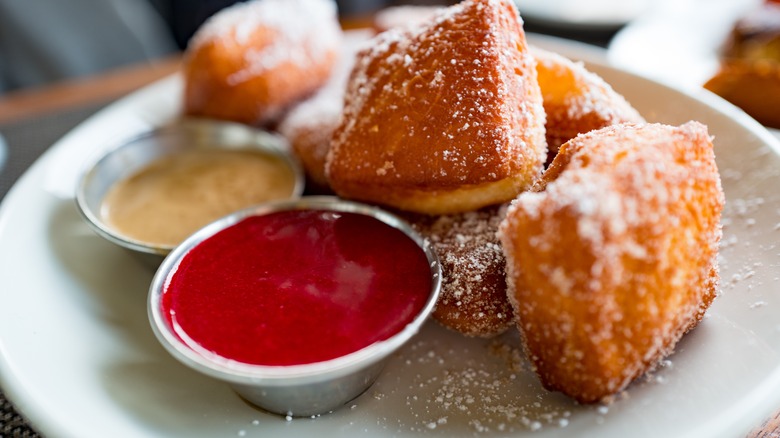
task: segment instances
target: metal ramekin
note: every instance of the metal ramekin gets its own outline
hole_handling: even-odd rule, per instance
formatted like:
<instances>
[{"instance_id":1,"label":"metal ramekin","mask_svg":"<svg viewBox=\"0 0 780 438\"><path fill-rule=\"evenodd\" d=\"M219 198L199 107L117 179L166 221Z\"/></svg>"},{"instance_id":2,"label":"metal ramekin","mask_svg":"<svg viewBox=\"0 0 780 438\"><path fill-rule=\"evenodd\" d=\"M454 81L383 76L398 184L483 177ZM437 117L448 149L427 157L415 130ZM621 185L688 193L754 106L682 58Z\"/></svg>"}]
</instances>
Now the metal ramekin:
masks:
<instances>
[{"instance_id":1,"label":"metal ramekin","mask_svg":"<svg viewBox=\"0 0 780 438\"><path fill-rule=\"evenodd\" d=\"M216 148L221 149L238 149L259 150L280 158L293 172L296 181L291 198L299 198L304 191L305 179L301 165L291 152L286 140L277 135L241 124L193 118L185 118L168 125L146 132L122 142L90 163L82 174L76 193L77 206L84 219L99 235L139 256L144 263L156 268L175 246L153 244L122 235L104 222L100 213L101 205L109 189L117 182L131 175L158 158L187 150Z\"/></svg>"},{"instance_id":2,"label":"metal ramekin","mask_svg":"<svg viewBox=\"0 0 780 438\"><path fill-rule=\"evenodd\" d=\"M401 219L381 209L332 197L305 197L297 201L274 202L232 214L209 225L192 235L170 253L157 271L150 287L148 310L151 326L159 341L174 357L186 365L202 373L230 384L241 397L269 412L293 416L311 416L330 412L354 399L368 389L377 378L390 355L417 333L434 308L441 286L441 267L437 256L430 244ZM183 257L192 249L214 234L249 217L281 211L302 209L348 212L371 216L403 232L423 250L429 263L432 282L431 290L426 304L413 321L392 337L341 357L316 363L286 366L266 366L214 360L198 353L181 341L171 328L161 309L161 299L166 282L175 271Z\"/></svg>"}]
</instances>

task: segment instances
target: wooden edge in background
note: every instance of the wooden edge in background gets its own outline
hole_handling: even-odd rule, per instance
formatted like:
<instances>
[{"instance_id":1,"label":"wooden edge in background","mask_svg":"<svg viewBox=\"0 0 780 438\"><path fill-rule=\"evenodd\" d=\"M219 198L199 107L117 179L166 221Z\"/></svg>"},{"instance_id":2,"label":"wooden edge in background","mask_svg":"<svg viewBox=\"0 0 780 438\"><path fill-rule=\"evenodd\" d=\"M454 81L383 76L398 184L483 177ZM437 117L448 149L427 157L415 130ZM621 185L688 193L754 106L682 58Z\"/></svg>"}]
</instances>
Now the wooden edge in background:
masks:
<instances>
[{"instance_id":1,"label":"wooden edge in background","mask_svg":"<svg viewBox=\"0 0 780 438\"><path fill-rule=\"evenodd\" d=\"M771 417L767 419L764 423L757 427L747 435L747 438L780 438L780 411L776 411Z\"/></svg>"},{"instance_id":2,"label":"wooden edge in background","mask_svg":"<svg viewBox=\"0 0 780 438\"><path fill-rule=\"evenodd\" d=\"M10 92L4 95L0 93L0 125L40 116L53 112L114 100L146 85L178 71L181 66L182 54L177 54L169 57L162 58L81 77L61 81L38 87ZM373 16L367 15L341 19L342 28L346 30L370 27Z\"/></svg>"},{"instance_id":3,"label":"wooden edge in background","mask_svg":"<svg viewBox=\"0 0 780 438\"><path fill-rule=\"evenodd\" d=\"M0 96L0 124L5 124L69 108L75 108L112 100L127 94L141 87L178 71L181 63L181 54L140 64L135 64L94 75L63 81L40 87L11 92Z\"/></svg>"}]
</instances>

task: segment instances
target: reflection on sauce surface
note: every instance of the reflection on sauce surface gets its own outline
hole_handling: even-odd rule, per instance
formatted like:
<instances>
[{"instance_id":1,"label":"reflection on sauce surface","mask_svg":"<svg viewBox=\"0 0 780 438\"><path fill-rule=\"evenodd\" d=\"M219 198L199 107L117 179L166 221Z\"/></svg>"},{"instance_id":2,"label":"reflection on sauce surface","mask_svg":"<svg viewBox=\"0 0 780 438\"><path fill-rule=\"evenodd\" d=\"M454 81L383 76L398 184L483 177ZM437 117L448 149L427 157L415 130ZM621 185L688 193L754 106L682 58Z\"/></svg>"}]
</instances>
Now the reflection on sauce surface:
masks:
<instances>
[{"instance_id":1,"label":"reflection on sauce surface","mask_svg":"<svg viewBox=\"0 0 780 438\"><path fill-rule=\"evenodd\" d=\"M372 217L357 214L328 211L285 211L247 218L203 241L187 253L167 280L162 299L163 313L176 334L194 350L249 364L274 365L292 365L324 361L348 354L398 333L420 313L430 296L432 284L431 273L426 255L416 243L402 232Z\"/></svg>"},{"instance_id":2,"label":"reflection on sauce surface","mask_svg":"<svg viewBox=\"0 0 780 438\"><path fill-rule=\"evenodd\" d=\"M101 214L108 225L125 236L151 244L174 246L203 226L229 213L267 201L290 198L293 194L296 182L294 173L282 159L259 151L207 149L183 152L156 160L129 177L117 183L110 189L101 206Z\"/></svg>"}]
</instances>

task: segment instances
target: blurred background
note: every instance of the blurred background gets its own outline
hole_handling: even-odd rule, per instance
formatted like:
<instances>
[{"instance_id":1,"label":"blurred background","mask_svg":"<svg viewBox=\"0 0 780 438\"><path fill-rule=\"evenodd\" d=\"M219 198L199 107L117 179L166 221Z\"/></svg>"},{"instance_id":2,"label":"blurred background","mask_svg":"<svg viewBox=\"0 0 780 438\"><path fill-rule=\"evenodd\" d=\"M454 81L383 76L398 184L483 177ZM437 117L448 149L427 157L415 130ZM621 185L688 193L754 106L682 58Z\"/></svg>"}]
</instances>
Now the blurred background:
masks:
<instances>
[{"instance_id":1,"label":"blurred background","mask_svg":"<svg viewBox=\"0 0 780 438\"><path fill-rule=\"evenodd\" d=\"M219 10L237 2L234 0L1 0L0 5L0 93L36 86L64 79L92 74L130 64L157 59L183 50L195 30L210 16ZM382 7L401 3L422 4L447 4L452 2L431 0L426 1L340 0L337 4L343 17L366 15Z\"/></svg>"},{"instance_id":2,"label":"blurred background","mask_svg":"<svg viewBox=\"0 0 780 438\"><path fill-rule=\"evenodd\" d=\"M240 0L0 0L0 141L0 188L0 197L37 155L76 124L119 97L176 71L190 38L203 22L218 11ZM756 35L762 57L769 53L780 78L780 0L514 0L520 10L526 32L555 36L603 47L603 56L615 66L675 85L697 90L721 68L723 49L735 22L746 12L762 4L774 6L774 15L756 8L757 20L746 20L745 35ZM335 0L344 27L369 26L374 13L383 8L406 5L450 5L459 0ZM756 86L757 101L764 101L767 87L780 89L777 81L767 85L744 73L742 82ZM740 98L747 95L741 87L732 93ZM754 21L766 28L759 34ZM775 105L768 110L777 113ZM728 77L729 84L737 82Z\"/></svg>"},{"instance_id":3,"label":"blurred background","mask_svg":"<svg viewBox=\"0 0 780 438\"><path fill-rule=\"evenodd\" d=\"M0 5L0 94L76 77L93 74L131 64L158 59L180 52L198 27L215 12L236 2L230 0L1 0ZM641 12L651 1L644 0L518 0L529 31L569 36L603 45L618 27ZM337 0L341 18L348 19L366 17L384 7L406 4L427 5L451 5L455 0ZM598 22L600 26L582 26L586 23Z\"/></svg>"}]
</instances>

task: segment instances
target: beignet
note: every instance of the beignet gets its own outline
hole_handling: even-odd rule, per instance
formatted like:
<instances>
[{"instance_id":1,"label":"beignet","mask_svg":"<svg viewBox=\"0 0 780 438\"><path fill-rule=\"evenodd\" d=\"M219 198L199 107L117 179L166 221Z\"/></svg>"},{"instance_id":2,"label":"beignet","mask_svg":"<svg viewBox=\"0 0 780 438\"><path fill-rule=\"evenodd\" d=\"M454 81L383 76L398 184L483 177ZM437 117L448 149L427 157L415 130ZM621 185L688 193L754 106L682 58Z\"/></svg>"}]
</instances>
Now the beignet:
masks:
<instances>
[{"instance_id":1,"label":"beignet","mask_svg":"<svg viewBox=\"0 0 780 438\"><path fill-rule=\"evenodd\" d=\"M361 31L353 30L344 32L343 45L340 56L327 82L316 94L294 106L290 111L285 114L278 126L278 130L290 143L293 150L300 160L307 177L307 193L329 193L330 189L325 174L325 163L333 133L340 121L343 109L344 91L358 50L365 45L372 35L371 31Z\"/></svg>"},{"instance_id":2,"label":"beignet","mask_svg":"<svg viewBox=\"0 0 780 438\"><path fill-rule=\"evenodd\" d=\"M467 336L478 337L492 337L505 331L515 323L514 312L508 300L506 289L505 258L496 234L505 210L505 205L490 207L476 211L450 215L434 216L411 214L404 215L414 229L429 241L439 256L443 274L441 292L432 317L442 325Z\"/></svg>"},{"instance_id":3,"label":"beignet","mask_svg":"<svg viewBox=\"0 0 780 438\"><path fill-rule=\"evenodd\" d=\"M326 165L326 174L332 188L342 197L371 202L415 212L434 214L465 212L511 200L539 177L546 155L542 99L536 77L535 61L528 51L518 12L511 2L500 0L468 0L444 10L432 20L411 28L392 29L379 35L372 46L360 52L346 92L343 118L334 135Z\"/></svg>"},{"instance_id":4,"label":"beignet","mask_svg":"<svg viewBox=\"0 0 780 438\"><path fill-rule=\"evenodd\" d=\"M199 28L186 49L183 63L184 91L184 111L186 115L209 117L259 125L274 120L289 106L312 93L325 83L337 58L340 46L341 31L336 15L335 3L327 0L256 0L233 5L216 13Z\"/></svg>"},{"instance_id":5,"label":"beignet","mask_svg":"<svg viewBox=\"0 0 780 438\"><path fill-rule=\"evenodd\" d=\"M618 125L581 135L565 144L533 192L522 193L511 205L499 231L507 262L509 297L517 315L526 350L545 387L562 392L584 403L601 401L624 389L631 381L648 370L671 351L682 335L697 324L716 295L718 281L717 254L721 235L720 218L724 200L711 140L704 125L692 121L679 127L654 124Z\"/></svg>"},{"instance_id":6,"label":"beignet","mask_svg":"<svg viewBox=\"0 0 780 438\"><path fill-rule=\"evenodd\" d=\"M627 101L599 76L589 71L580 63L576 63L558 54L531 46L531 51L537 62L538 81L543 97L543 104L546 114L546 138L548 146L548 164L552 161L557 153L560 145L582 133L620 123L641 123L645 120Z\"/></svg>"}]
</instances>

